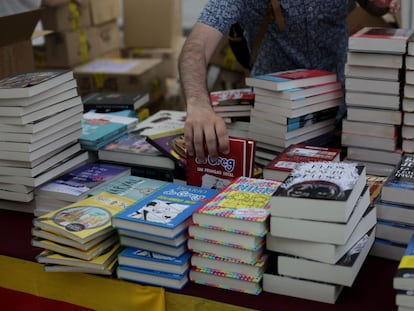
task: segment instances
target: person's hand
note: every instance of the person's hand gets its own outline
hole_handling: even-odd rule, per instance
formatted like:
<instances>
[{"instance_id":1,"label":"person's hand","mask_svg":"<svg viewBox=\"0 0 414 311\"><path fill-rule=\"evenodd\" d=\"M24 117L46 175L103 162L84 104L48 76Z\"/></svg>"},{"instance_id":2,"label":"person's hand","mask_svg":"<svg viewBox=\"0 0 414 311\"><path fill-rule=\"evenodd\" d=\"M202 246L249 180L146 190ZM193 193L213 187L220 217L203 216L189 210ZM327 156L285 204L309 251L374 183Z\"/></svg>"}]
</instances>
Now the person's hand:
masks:
<instances>
[{"instance_id":1,"label":"person's hand","mask_svg":"<svg viewBox=\"0 0 414 311\"><path fill-rule=\"evenodd\" d=\"M400 0L368 0L371 2L376 6L379 8L389 8L390 12L394 14L398 13L398 12L400 9Z\"/></svg>"},{"instance_id":2,"label":"person's hand","mask_svg":"<svg viewBox=\"0 0 414 311\"><path fill-rule=\"evenodd\" d=\"M204 107L198 107L191 109L190 107L187 111L187 115L185 123L185 142L188 154L191 156L195 155L198 159L203 160L206 158L206 150L208 154L214 161L218 156L218 151L227 154L229 151L229 144L226 126L224 120L214 112L212 108L206 106Z\"/></svg>"}]
</instances>

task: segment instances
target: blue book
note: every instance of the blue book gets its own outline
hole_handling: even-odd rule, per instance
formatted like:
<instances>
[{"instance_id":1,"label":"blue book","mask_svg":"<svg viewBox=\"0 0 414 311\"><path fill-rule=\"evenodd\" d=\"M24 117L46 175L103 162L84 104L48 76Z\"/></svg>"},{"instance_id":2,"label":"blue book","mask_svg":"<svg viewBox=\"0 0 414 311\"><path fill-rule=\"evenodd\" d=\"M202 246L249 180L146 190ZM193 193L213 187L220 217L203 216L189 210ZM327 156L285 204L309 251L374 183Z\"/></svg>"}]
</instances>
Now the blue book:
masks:
<instances>
[{"instance_id":1,"label":"blue book","mask_svg":"<svg viewBox=\"0 0 414 311\"><path fill-rule=\"evenodd\" d=\"M172 238L159 236L160 235L149 234L145 232L141 232L125 229L117 228L117 231L120 236L124 236L153 242L169 246L178 247L186 243L188 238L187 228L183 228L183 231L176 236Z\"/></svg>"},{"instance_id":2,"label":"blue book","mask_svg":"<svg viewBox=\"0 0 414 311\"><path fill-rule=\"evenodd\" d=\"M193 212L196 209L212 198L216 194L218 190L204 188L176 183L171 183L159 189L152 194L119 213L113 217L112 221L114 228L119 228L133 230L166 237L174 237L181 233L183 229L187 227Z\"/></svg>"},{"instance_id":3,"label":"blue book","mask_svg":"<svg viewBox=\"0 0 414 311\"><path fill-rule=\"evenodd\" d=\"M142 249L147 251L156 252L165 255L169 256L178 257L184 254L188 250L186 242L182 244L177 246L173 246L159 243L149 240L136 238L128 236L123 235L119 235L120 245L128 247L132 247Z\"/></svg>"},{"instance_id":4,"label":"blue book","mask_svg":"<svg viewBox=\"0 0 414 311\"><path fill-rule=\"evenodd\" d=\"M90 192L90 195L94 195L98 194L102 192L106 192L123 196L133 199L137 201L141 200L151 194L158 189L167 185L168 182L159 180L141 177L128 175L117 179Z\"/></svg>"},{"instance_id":5,"label":"blue book","mask_svg":"<svg viewBox=\"0 0 414 311\"><path fill-rule=\"evenodd\" d=\"M140 249L131 247L126 247L118 256L118 261L119 265L128 266L143 269L150 269L169 273L182 274L186 272L189 268L190 264L189 261L192 254L188 251L178 257L170 256L158 253Z\"/></svg>"},{"instance_id":6,"label":"blue book","mask_svg":"<svg viewBox=\"0 0 414 311\"><path fill-rule=\"evenodd\" d=\"M86 119L82 119L82 134L79 141L83 148L89 150L97 150L115 139L120 136L126 133L128 129L128 125L126 124L110 122L109 120Z\"/></svg>"},{"instance_id":7,"label":"blue book","mask_svg":"<svg viewBox=\"0 0 414 311\"><path fill-rule=\"evenodd\" d=\"M411 237L409 242L405 249L404 253L401 259L394 277L393 284L394 289L401 290L414 290L414 233Z\"/></svg>"},{"instance_id":8,"label":"blue book","mask_svg":"<svg viewBox=\"0 0 414 311\"><path fill-rule=\"evenodd\" d=\"M149 284L149 285L160 286L175 289L182 289L188 282L188 271L182 274L169 273L148 269L142 269L128 266L124 266L120 265L117 269L117 275L119 279L129 280L130 281Z\"/></svg>"}]
</instances>

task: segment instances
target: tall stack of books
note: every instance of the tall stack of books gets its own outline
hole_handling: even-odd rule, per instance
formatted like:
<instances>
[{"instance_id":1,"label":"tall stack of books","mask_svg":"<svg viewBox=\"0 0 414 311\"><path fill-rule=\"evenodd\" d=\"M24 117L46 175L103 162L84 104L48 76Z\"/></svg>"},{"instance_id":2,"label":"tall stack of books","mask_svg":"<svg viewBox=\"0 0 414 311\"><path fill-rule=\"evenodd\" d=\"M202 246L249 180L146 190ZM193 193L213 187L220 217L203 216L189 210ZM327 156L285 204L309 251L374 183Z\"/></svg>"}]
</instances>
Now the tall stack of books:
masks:
<instances>
[{"instance_id":1,"label":"tall stack of books","mask_svg":"<svg viewBox=\"0 0 414 311\"><path fill-rule=\"evenodd\" d=\"M246 85L253 87L255 95L255 103L250 116L249 138L256 139L258 149L274 156L274 152L280 152L290 144L299 143L304 143L312 139L321 138L320 144L329 145L331 141L334 121L338 107L341 103L343 95L342 88L334 73L322 70L299 69L290 71L265 74L246 78Z\"/></svg>"},{"instance_id":2,"label":"tall stack of books","mask_svg":"<svg viewBox=\"0 0 414 311\"><path fill-rule=\"evenodd\" d=\"M117 269L118 278L132 281L177 289L182 288L188 281L189 255L187 247L187 231L193 211L216 195L217 190L209 189L169 182L165 183L151 194L115 215L112 220L112 224L117 230L121 245L126 248L119 256L120 265Z\"/></svg>"},{"instance_id":3,"label":"tall stack of books","mask_svg":"<svg viewBox=\"0 0 414 311\"><path fill-rule=\"evenodd\" d=\"M130 175L130 167L107 163L95 162L85 164L77 167L60 176L56 177L35 189L35 208L34 212L35 216L39 216L83 199L87 198L91 192L98 188L110 183L119 178L126 175Z\"/></svg>"},{"instance_id":4,"label":"tall stack of books","mask_svg":"<svg viewBox=\"0 0 414 311\"><path fill-rule=\"evenodd\" d=\"M269 229L269 199L281 182L254 178L240 177L235 179L218 193L215 197L195 211L192 216L192 223L189 227L188 247L192 252L191 261L190 280L196 283L258 295L262 290L261 282L268 257L265 253L265 236Z\"/></svg>"},{"instance_id":5,"label":"tall stack of books","mask_svg":"<svg viewBox=\"0 0 414 311\"><path fill-rule=\"evenodd\" d=\"M380 195L375 202L378 221L377 226L376 239L370 254L380 257L392 260L399 261L404 253L414 231L414 222L413 218L414 212L414 171L413 167L414 163L414 156L405 153L399 163L395 166L394 170L383 184Z\"/></svg>"},{"instance_id":6,"label":"tall stack of books","mask_svg":"<svg viewBox=\"0 0 414 311\"><path fill-rule=\"evenodd\" d=\"M413 310L414 302L414 266L413 262L414 250L414 235L412 235L405 250L403 255L399 261L399 265L393 279L393 287L396 292L396 300L395 300L398 310L404 311L409 311Z\"/></svg>"},{"instance_id":7,"label":"tall stack of books","mask_svg":"<svg viewBox=\"0 0 414 311\"><path fill-rule=\"evenodd\" d=\"M77 85L71 70L49 70L20 73L0 80L0 190L1 208L10 208L24 211L33 212L34 188L88 160L88 154L81 150L78 140L82 134L82 104L81 99L77 92Z\"/></svg>"},{"instance_id":8,"label":"tall stack of books","mask_svg":"<svg viewBox=\"0 0 414 311\"><path fill-rule=\"evenodd\" d=\"M347 118L343 121L342 144L347 147L347 159L351 161L359 161L365 165L369 174L388 176L401 157L402 153L400 140L401 136L400 132L402 119L401 102L404 92L404 60L407 47L407 42L413 31L394 28L366 27L349 37L349 48L347 62L345 69L345 85L346 91L345 100L347 107Z\"/></svg>"},{"instance_id":9,"label":"tall stack of books","mask_svg":"<svg viewBox=\"0 0 414 311\"><path fill-rule=\"evenodd\" d=\"M90 273L111 275L116 268L117 256L121 249L118 236L111 223L112 216L136 202L134 200L123 196L104 192L69 205L36 218L32 221L34 226L32 230L33 238L31 242L33 246L45 249L35 258L39 263L43 263L44 271L86 272Z\"/></svg>"},{"instance_id":10,"label":"tall stack of books","mask_svg":"<svg viewBox=\"0 0 414 311\"><path fill-rule=\"evenodd\" d=\"M271 253L269 268L264 275L263 286L264 291L330 303L335 303L343 288L352 286L367 256L375 238L376 210L370 203L370 194L367 186L365 168L354 163L322 161L318 162L305 162L297 164L270 199L270 232L267 236L267 248Z\"/></svg>"},{"instance_id":11,"label":"tall stack of books","mask_svg":"<svg viewBox=\"0 0 414 311\"><path fill-rule=\"evenodd\" d=\"M409 153L414 153L414 37L412 36L408 39L407 48L407 53L405 57L405 78L404 93L402 99L402 110L403 112L402 129L401 133L402 137L402 151Z\"/></svg>"}]
</instances>

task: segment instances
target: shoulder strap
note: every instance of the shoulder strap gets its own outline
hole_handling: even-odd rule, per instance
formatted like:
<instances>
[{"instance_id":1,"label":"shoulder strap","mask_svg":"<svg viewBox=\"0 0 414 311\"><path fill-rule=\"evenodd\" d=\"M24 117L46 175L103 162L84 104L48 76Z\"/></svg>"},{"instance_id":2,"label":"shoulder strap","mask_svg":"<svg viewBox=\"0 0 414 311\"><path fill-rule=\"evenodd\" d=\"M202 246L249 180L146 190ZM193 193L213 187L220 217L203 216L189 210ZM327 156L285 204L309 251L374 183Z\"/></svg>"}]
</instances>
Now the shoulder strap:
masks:
<instances>
[{"instance_id":1,"label":"shoulder strap","mask_svg":"<svg viewBox=\"0 0 414 311\"><path fill-rule=\"evenodd\" d=\"M269 4L264 17L260 25L258 33L252 47L252 50L250 60L251 67L254 63L257 55L257 51L264 36L267 27L272 17L275 18L276 22L281 30L285 29L285 23L283 15L281 9L280 4L278 0L269 0Z\"/></svg>"}]
</instances>

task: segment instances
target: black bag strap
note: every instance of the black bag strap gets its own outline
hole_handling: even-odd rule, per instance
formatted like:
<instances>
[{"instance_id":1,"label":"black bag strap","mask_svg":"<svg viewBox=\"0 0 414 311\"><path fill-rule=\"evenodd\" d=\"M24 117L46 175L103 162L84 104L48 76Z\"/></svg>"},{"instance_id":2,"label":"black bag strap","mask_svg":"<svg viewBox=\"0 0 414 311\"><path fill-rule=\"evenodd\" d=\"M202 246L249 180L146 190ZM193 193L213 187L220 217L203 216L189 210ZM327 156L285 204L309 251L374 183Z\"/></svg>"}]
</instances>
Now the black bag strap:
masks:
<instances>
[{"instance_id":1,"label":"black bag strap","mask_svg":"<svg viewBox=\"0 0 414 311\"><path fill-rule=\"evenodd\" d=\"M252 67L255 61L257 56L257 52L261 42L265 34L268 25L272 18L273 17L278 25L279 29L282 30L286 27L284 18L282 13L280 4L278 0L270 0L264 18L261 23L259 29L258 33L253 44L250 59L250 67Z\"/></svg>"}]
</instances>

